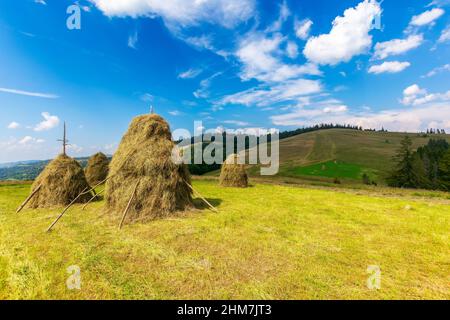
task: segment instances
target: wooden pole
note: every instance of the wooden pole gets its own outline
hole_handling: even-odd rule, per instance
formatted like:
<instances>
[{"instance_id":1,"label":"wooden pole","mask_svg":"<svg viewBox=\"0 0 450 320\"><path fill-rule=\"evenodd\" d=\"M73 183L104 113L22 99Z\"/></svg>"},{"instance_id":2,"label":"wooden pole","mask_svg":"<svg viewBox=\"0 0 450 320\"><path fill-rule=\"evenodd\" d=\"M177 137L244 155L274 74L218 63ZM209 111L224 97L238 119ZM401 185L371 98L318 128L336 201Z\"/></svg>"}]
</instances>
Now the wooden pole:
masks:
<instances>
[{"instance_id":1,"label":"wooden pole","mask_svg":"<svg viewBox=\"0 0 450 320\"><path fill-rule=\"evenodd\" d=\"M105 189L103 189L103 190L94 195L82 208L82 210L86 210L85 209L91 201L92 201L99 195L105 191Z\"/></svg>"},{"instance_id":2,"label":"wooden pole","mask_svg":"<svg viewBox=\"0 0 450 320\"><path fill-rule=\"evenodd\" d=\"M189 188L209 206L213 211L218 212L219 212L216 208L209 203L199 192L194 189L192 185L191 185L185 180L183 180Z\"/></svg>"},{"instance_id":3,"label":"wooden pole","mask_svg":"<svg viewBox=\"0 0 450 320\"><path fill-rule=\"evenodd\" d=\"M135 186L132 194L127 205L125 211L124 209L123 215L121 221L119 225L119 231L122 228L123 224L124 221L128 212L130 206L135 195L139 181L138 181Z\"/></svg>"},{"instance_id":4,"label":"wooden pole","mask_svg":"<svg viewBox=\"0 0 450 320\"><path fill-rule=\"evenodd\" d=\"M51 230L56 223L60 220L65 213L75 202L75 201L79 199L79 197L91 191L92 190L85 191L89 188L87 187L76 197L75 197L69 205L64 208L64 209L53 222L48 228L46 231L47 232L51 231Z\"/></svg>"},{"instance_id":5,"label":"wooden pole","mask_svg":"<svg viewBox=\"0 0 450 320\"><path fill-rule=\"evenodd\" d=\"M39 185L27 198L20 206L17 210L16 213L19 213L33 197L40 189L42 185Z\"/></svg>"}]
</instances>

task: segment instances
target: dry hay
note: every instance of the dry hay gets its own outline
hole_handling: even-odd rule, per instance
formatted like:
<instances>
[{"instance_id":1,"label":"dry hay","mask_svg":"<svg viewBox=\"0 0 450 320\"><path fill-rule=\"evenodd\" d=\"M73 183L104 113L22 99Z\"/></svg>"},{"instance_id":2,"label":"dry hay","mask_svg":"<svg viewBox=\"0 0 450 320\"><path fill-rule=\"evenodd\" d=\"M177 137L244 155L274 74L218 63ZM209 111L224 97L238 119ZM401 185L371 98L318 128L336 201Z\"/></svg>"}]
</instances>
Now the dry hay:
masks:
<instances>
[{"instance_id":1,"label":"dry hay","mask_svg":"<svg viewBox=\"0 0 450 320\"><path fill-rule=\"evenodd\" d=\"M89 185L87 181L82 167L76 160L65 155L61 154L49 163L41 173L35 180L31 189L33 191L41 185L40 189L29 202L29 207L34 208L46 208L58 206L64 206L69 204L81 193L90 189ZM81 196L77 199L76 203L85 203L92 197L91 192Z\"/></svg>"},{"instance_id":2,"label":"dry hay","mask_svg":"<svg viewBox=\"0 0 450 320\"><path fill-rule=\"evenodd\" d=\"M110 164L110 170L106 187L106 209L113 214L121 215L130 200L132 198L126 219L127 222L137 221L145 221L168 216L179 210L184 210L192 206L192 192L185 182L190 183L190 175L185 164L178 165L172 161L172 152L174 145L171 136L169 125L162 117L154 114L139 116L133 119L117 150ZM137 184L136 192L133 199L132 194Z\"/></svg>"},{"instance_id":3,"label":"dry hay","mask_svg":"<svg viewBox=\"0 0 450 320\"><path fill-rule=\"evenodd\" d=\"M101 182L105 180L108 174L109 168L109 161L105 154L99 152L92 156L88 161L85 171L86 178L88 182L91 186L94 186Z\"/></svg>"},{"instance_id":4,"label":"dry hay","mask_svg":"<svg viewBox=\"0 0 450 320\"><path fill-rule=\"evenodd\" d=\"M245 169L245 165L241 164L238 164L238 155L232 154L227 158L225 162L222 166L221 172L219 180L220 185L226 187L239 187L244 188L248 187L248 177Z\"/></svg>"}]
</instances>

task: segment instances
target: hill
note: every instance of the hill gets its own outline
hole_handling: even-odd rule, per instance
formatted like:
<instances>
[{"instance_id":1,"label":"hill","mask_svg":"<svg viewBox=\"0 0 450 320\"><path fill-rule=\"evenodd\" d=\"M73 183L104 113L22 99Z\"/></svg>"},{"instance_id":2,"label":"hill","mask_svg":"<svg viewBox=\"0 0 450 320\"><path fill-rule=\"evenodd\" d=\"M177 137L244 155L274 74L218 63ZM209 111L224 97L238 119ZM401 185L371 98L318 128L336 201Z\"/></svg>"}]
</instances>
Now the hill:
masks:
<instances>
[{"instance_id":1,"label":"hill","mask_svg":"<svg viewBox=\"0 0 450 320\"><path fill-rule=\"evenodd\" d=\"M280 141L280 170L278 176L327 181L331 181L335 178L347 180L360 181L363 173L367 173L370 177L379 183L383 183L387 174L392 168L393 164L392 159L400 145L400 141L407 135L412 139L414 149L427 144L430 139L445 139L450 143L450 135L428 135L413 133L407 133L364 131L341 129L328 129L297 135ZM256 176L259 172L258 168L251 168L250 173Z\"/></svg>"}]
</instances>

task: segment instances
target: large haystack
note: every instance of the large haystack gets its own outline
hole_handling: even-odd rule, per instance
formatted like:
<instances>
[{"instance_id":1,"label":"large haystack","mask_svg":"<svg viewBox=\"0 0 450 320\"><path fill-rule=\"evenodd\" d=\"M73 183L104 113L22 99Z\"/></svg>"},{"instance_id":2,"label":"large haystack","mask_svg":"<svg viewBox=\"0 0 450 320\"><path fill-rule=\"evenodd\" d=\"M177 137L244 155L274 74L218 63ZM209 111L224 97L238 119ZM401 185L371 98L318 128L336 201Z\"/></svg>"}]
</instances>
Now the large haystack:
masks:
<instances>
[{"instance_id":1,"label":"large haystack","mask_svg":"<svg viewBox=\"0 0 450 320\"><path fill-rule=\"evenodd\" d=\"M94 186L106 179L109 171L109 161L105 154L99 152L92 156L88 161L85 171L86 178L88 182L91 186Z\"/></svg>"},{"instance_id":2,"label":"large haystack","mask_svg":"<svg viewBox=\"0 0 450 320\"><path fill-rule=\"evenodd\" d=\"M219 181L221 186L228 187L239 187L244 188L248 187L248 177L245 169L245 165L241 164L238 164L238 155L232 153L226 160L222 167Z\"/></svg>"},{"instance_id":3,"label":"large haystack","mask_svg":"<svg viewBox=\"0 0 450 320\"><path fill-rule=\"evenodd\" d=\"M47 165L41 174L34 180L31 191L41 186L39 190L28 203L31 208L44 208L69 205L78 195L84 191L88 191L89 185L87 181L82 167L77 161L63 154L61 154ZM84 203L90 200L92 196L89 192L77 199L76 203Z\"/></svg>"},{"instance_id":4,"label":"large haystack","mask_svg":"<svg viewBox=\"0 0 450 320\"><path fill-rule=\"evenodd\" d=\"M168 123L161 116L150 114L134 118L122 140L110 164L109 178L106 184L106 209L117 215L122 215L132 197L125 221L144 221L156 218L168 216L178 210L184 210L192 205L191 191L185 182L190 183L190 176L185 165L175 164L172 160L172 152L174 145ZM131 197L136 187L135 196Z\"/></svg>"}]
</instances>

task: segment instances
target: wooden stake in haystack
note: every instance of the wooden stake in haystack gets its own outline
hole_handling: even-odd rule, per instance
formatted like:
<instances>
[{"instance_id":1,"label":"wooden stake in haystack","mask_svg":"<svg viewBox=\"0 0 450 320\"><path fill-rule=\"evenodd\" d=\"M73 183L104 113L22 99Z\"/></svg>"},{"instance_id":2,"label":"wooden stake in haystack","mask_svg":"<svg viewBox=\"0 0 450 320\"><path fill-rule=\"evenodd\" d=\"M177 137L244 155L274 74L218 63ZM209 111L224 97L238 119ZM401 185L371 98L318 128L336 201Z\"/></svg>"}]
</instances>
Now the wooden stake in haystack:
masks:
<instances>
[{"instance_id":1,"label":"wooden stake in haystack","mask_svg":"<svg viewBox=\"0 0 450 320\"><path fill-rule=\"evenodd\" d=\"M49 208L59 206L65 206L74 201L81 203L85 203L91 198L88 194L79 196L81 192L90 187L85 177L83 169L75 159L68 157L66 153L68 144L66 129L65 123L64 125L63 139L58 140L62 142L62 153L48 164L35 180L31 188L32 192L22 205L18 208L17 212L19 212L27 205L31 208Z\"/></svg>"}]
</instances>

